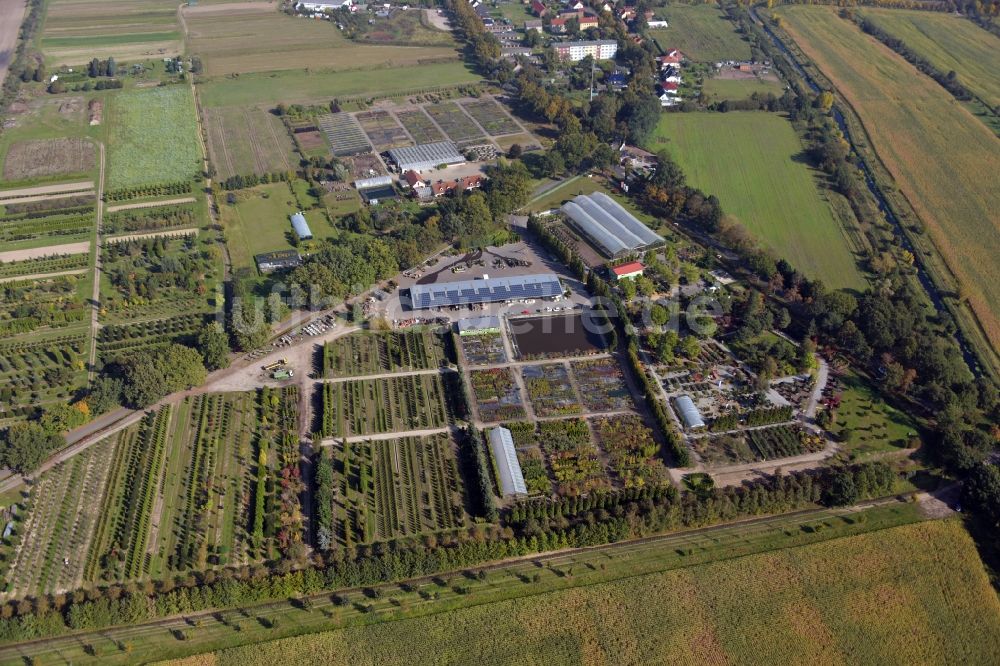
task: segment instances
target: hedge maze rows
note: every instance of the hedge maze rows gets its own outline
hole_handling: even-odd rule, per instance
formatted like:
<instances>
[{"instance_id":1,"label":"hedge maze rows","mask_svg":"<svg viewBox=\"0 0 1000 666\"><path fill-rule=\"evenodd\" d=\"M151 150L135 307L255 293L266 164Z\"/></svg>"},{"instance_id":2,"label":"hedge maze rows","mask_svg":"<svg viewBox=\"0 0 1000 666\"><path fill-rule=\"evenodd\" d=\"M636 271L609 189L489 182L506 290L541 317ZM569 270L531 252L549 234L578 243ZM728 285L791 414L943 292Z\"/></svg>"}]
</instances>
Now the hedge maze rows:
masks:
<instances>
[{"instance_id":1,"label":"hedge maze rows","mask_svg":"<svg viewBox=\"0 0 1000 666\"><path fill-rule=\"evenodd\" d=\"M322 386L323 404L322 432L324 436L352 436L442 427L449 423L442 380L438 374L429 374L326 383Z\"/></svg>"},{"instance_id":2,"label":"hedge maze rows","mask_svg":"<svg viewBox=\"0 0 1000 666\"><path fill-rule=\"evenodd\" d=\"M453 447L448 434L420 438L416 437L344 444L341 454L343 505L338 510L340 537L347 543L363 543L388 540L399 537L458 529L466 525L462 488Z\"/></svg>"},{"instance_id":3,"label":"hedge maze rows","mask_svg":"<svg viewBox=\"0 0 1000 666\"><path fill-rule=\"evenodd\" d=\"M437 368L445 358L445 337L425 330L406 330L375 334L364 333L347 336L326 344L323 351L323 371L325 377L345 377L401 371L413 371Z\"/></svg>"}]
</instances>

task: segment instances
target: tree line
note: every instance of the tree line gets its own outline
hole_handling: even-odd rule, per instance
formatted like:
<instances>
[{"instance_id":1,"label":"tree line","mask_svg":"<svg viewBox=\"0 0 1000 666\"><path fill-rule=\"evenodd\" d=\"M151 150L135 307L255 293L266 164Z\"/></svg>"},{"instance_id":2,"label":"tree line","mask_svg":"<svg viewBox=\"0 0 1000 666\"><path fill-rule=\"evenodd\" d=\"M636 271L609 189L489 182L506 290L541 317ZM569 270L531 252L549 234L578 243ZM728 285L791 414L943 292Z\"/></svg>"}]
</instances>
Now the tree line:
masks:
<instances>
[{"instance_id":1,"label":"tree line","mask_svg":"<svg viewBox=\"0 0 1000 666\"><path fill-rule=\"evenodd\" d=\"M647 486L560 500L520 504L502 513L498 524L473 526L450 543L439 543L433 535L422 542L406 539L336 550L310 560L283 559L268 566L252 565L183 574L162 580L124 583L7 602L0 606L0 641L11 642L54 636L71 631L91 630L216 608L229 608L349 588L394 582L557 549L600 545L685 528L701 527L743 518L791 511L822 503L830 506L850 504L869 497L880 497L892 493L897 476L882 462L774 476L735 487L683 493L670 486Z\"/></svg>"}]
</instances>

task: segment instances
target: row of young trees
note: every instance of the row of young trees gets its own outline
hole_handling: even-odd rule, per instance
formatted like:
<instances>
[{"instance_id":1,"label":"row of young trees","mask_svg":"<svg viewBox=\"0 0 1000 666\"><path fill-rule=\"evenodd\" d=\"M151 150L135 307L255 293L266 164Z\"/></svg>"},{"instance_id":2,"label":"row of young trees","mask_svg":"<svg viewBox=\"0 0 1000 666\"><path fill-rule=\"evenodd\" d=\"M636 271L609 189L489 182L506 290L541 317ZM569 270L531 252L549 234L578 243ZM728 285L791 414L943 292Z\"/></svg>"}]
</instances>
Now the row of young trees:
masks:
<instances>
[{"instance_id":1,"label":"row of young trees","mask_svg":"<svg viewBox=\"0 0 1000 666\"><path fill-rule=\"evenodd\" d=\"M784 512L823 503L836 506L891 493L897 477L881 462L816 472L800 472L776 476L740 486L697 493L679 492L671 487L649 486L550 502L535 502L519 505L502 515L500 525L475 526L455 542L440 545L432 538L420 544L408 539L348 551L334 549L325 559L317 558L312 565L293 570L294 561L285 558L273 571L264 566L212 570L139 585L132 583L9 602L0 607L0 641L18 641L57 635L72 630L94 630L110 626L142 622L164 616L216 608L229 608L351 587L369 586L483 564L490 561L565 548L592 546L684 528L699 527L741 518Z\"/></svg>"}]
</instances>

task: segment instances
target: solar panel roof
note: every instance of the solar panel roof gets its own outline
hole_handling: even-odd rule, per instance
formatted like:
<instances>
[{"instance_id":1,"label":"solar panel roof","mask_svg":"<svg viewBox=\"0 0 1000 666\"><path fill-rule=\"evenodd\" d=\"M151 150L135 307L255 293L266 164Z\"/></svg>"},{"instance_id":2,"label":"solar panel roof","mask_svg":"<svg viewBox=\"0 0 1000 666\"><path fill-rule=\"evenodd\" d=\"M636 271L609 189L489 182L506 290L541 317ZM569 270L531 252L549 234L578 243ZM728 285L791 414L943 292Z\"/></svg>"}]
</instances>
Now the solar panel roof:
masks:
<instances>
[{"instance_id":1,"label":"solar panel roof","mask_svg":"<svg viewBox=\"0 0 1000 666\"><path fill-rule=\"evenodd\" d=\"M556 296L562 293L562 286L557 276L551 273L477 280L471 280L442 284L416 285L410 288L411 306L415 309L494 302L531 298L547 298Z\"/></svg>"}]
</instances>

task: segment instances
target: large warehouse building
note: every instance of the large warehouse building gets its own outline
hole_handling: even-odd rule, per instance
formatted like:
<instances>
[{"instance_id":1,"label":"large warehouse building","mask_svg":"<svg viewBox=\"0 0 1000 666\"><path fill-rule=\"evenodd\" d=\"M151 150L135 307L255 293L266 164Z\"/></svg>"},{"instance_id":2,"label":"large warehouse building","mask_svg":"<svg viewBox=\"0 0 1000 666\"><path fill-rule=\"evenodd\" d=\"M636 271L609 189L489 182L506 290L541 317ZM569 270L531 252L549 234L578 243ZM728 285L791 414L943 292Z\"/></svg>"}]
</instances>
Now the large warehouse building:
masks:
<instances>
[{"instance_id":1,"label":"large warehouse building","mask_svg":"<svg viewBox=\"0 0 1000 666\"><path fill-rule=\"evenodd\" d=\"M556 274L548 273L511 277L471 280L441 284L414 285L410 289L411 305L412 309L422 309L529 299L551 298L562 294L563 289Z\"/></svg>"},{"instance_id":2,"label":"large warehouse building","mask_svg":"<svg viewBox=\"0 0 1000 666\"><path fill-rule=\"evenodd\" d=\"M489 434L490 445L496 463L502 496L517 495L526 495L527 491L521 468L516 454L511 431L504 427L494 427Z\"/></svg>"},{"instance_id":3,"label":"large warehouse building","mask_svg":"<svg viewBox=\"0 0 1000 666\"><path fill-rule=\"evenodd\" d=\"M466 162L465 158L458 150L454 143L446 141L392 149L388 151L389 157L398 165L400 173L404 173L409 170L420 171L433 169L443 164L445 165L462 164Z\"/></svg>"},{"instance_id":4,"label":"large warehouse building","mask_svg":"<svg viewBox=\"0 0 1000 666\"><path fill-rule=\"evenodd\" d=\"M601 192L596 192L589 195L581 195L563 205L561 209L577 229L582 233L606 255L613 258L642 250L663 243L664 239L650 229L609 196Z\"/></svg>"}]
</instances>

